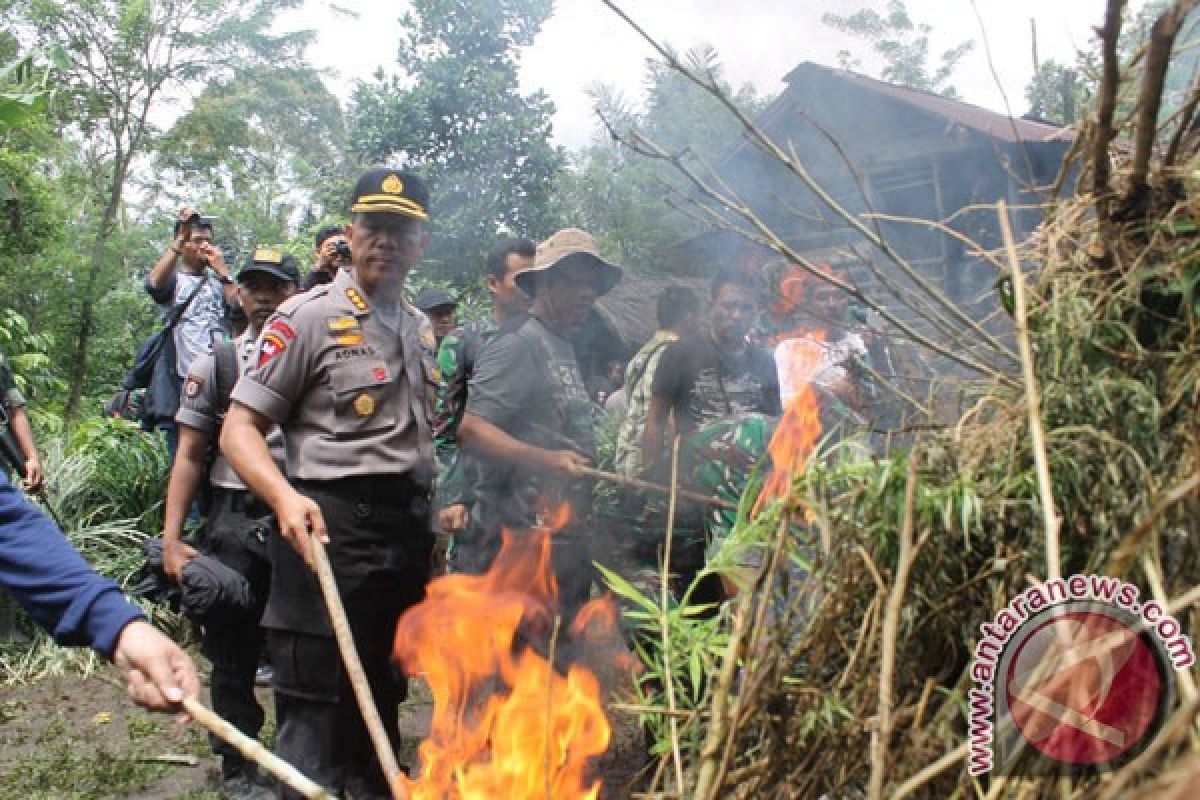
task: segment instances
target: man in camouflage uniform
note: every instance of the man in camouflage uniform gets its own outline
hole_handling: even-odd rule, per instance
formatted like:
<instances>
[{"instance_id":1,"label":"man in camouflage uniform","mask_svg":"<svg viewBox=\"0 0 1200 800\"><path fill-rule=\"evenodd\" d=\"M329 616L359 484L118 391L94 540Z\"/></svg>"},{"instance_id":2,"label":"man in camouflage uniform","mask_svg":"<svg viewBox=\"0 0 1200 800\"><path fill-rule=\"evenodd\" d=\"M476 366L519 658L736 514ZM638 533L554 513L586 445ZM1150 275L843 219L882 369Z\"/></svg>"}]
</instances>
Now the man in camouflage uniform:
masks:
<instances>
[{"instance_id":1,"label":"man in camouflage uniform","mask_svg":"<svg viewBox=\"0 0 1200 800\"><path fill-rule=\"evenodd\" d=\"M221 438L222 450L251 489L274 509L281 535L268 538L272 570L270 595L264 615L279 727L276 752L320 783L359 800L392 797L338 652L324 598L311 568L310 532L325 544L374 701L394 748L398 743L397 712L407 687L390 662L398 616L423 598L434 540L429 525L429 497L435 471L431 428L436 372L433 332L426 319L403 297L403 284L425 247L428 191L417 176L387 168L364 173L356 185L346 234L353 254L353 267L339 271L332 281L282 303L260 338L256 367L239 381ZM264 436L273 424L282 427L290 485L270 456Z\"/></svg>"},{"instance_id":2,"label":"man in camouflage uniform","mask_svg":"<svg viewBox=\"0 0 1200 800\"><path fill-rule=\"evenodd\" d=\"M483 347L502 330L523 322L529 307L529 298L515 282L516 274L534 265L535 244L527 239L503 239L492 248L487 257L485 282L492 301L492 311L487 317L469 322L443 339L438 352L438 364L442 379L436 407L435 440L440 468L437 500L439 529L454 537L465 529L471 504L472 471L476 468L458 446L457 432L467 405L468 384L474 374L477 358Z\"/></svg>"},{"instance_id":3,"label":"man in camouflage uniform","mask_svg":"<svg viewBox=\"0 0 1200 800\"><path fill-rule=\"evenodd\" d=\"M209 462L237 377L254 367L258 336L275 308L295 292L301 279L295 258L277 250L258 248L237 275L237 300L247 313L248 329L234 341L214 343L213 353L197 356L188 369L176 418L179 428L179 442L168 485L164 518L163 547L164 572L178 583L185 565L197 552L182 539L184 522L191 504L206 478L211 485L212 503L201 549L248 580L254 605L243 617L199 620L203 625L203 649L213 666L210 684L213 709L250 737L257 737L265 715L254 694L255 678L264 639L259 623L267 597L270 569L266 551L266 534L273 524L269 507L249 492L222 454ZM265 790L256 786L257 770L234 748L217 737L211 737L212 747L222 760L221 787L228 800L244 800L267 796ZM281 471L284 467L283 436L276 427L268 436L273 456Z\"/></svg>"}]
</instances>

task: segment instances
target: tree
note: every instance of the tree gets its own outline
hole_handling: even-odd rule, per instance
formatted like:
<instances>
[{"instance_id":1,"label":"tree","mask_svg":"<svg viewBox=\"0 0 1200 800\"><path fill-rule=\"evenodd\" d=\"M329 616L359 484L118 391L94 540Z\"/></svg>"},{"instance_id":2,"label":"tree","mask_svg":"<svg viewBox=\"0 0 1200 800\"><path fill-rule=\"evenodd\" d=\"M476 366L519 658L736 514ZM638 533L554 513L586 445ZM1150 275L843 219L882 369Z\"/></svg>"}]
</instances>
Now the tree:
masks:
<instances>
[{"instance_id":1,"label":"tree","mask_svg":"<svg viewBox=\"0 0 1200 800\"><path fill-rule=\"evenodd\" d=\"M939 94L958 100L958 91L948 82L962 58L974 48L974 41L966 40L943 52L936 67L930 65L930 36L934 28L926 23L916 23L909 14L904 0L888 0L885 12L881 13L873 8L863 8L849 15L826 14L821 18L825 24L839 31L868 41L874 51L884 62L879 77L889 82ZM860 70L863 64L848 51L844 50L839 53L840 65L846 69Z\"/></svg>"},{"instance_id":2,"label":"tree","mask_svg":"<svg viewBox=\"0 0 1200 800\"><path fill-rule=\"evenodd\" d=\"M620 263L652 273L672 267L663 258L669 248L700 229L700 225L672 207L672 200L685 190L674 167L652 160L616 143L612 136L625 137L633 131L705 170L714 164L740 140L741 128L713 97L659 61L647 61L644 101L639 109L632 107L610 87L597 86L591 94L607 130L572 160L571 168L563 173L558 186L558 206L567 209L573 224L580 224L595 235L606 252ZM768 99L759 96L749 84L736 92L723 77L722 67L712 46L702 45L685 54L689 64L722 86L751 115L766 107Z\"/></svg>"},{"instance_id":3,"label":"tree","mask_svg":"<svg viewBox=\"0 0 1200 800\"><path fill-rule=\"evenodd\" d=\"M1085 74L1076 66L1066 66L1051 59L1040 64L1037 72L1025 89L1025 95L1029 105L1028 115L1037 119L1061 125L1069 125L1077 122L1085 111L1094 93L1094 84L1084 78Z\"/></svg>"},{"instance_id":4,"label":"tree","mask_svg":"<svg viewBox=\"0 0 1200 800\"><path fill-rule=\"evenodd\" d=\"M212 80L196 100L191 110L180 118L157 146L158 162L163 170L154 195L170 197L164 211L179 207L180 202L195 202L221 219L219 234L222 244L243 253L258 243L283 244L297 221L323 217L328 212L343 214L353 169L345 155L345 130L341 106L313 68L254 65L240 69L227 79ZM171 187L188 187L186 196L172 196Z\"/></svg>"},{"instance_id":5,"label":"tree","mask_svg":"<svg viewBox=\"0 0 1200 800\"><path fill-rule=\"evenodd\" d=\"M1068 65L1049 60L1036 65L1036 72L1024 89L1031 116L1061 125L1077 123L1095 95L1099 83L1100 69L1098 53L1094 50L1077 52L1073 63ZM1195 10L1187 17L1176 40L1165 82L1160 119L1164 121L1179 110L1192 85L1200 76L1200 49L1196 40L1200 35L1200 10ZM1130 66L1124 71L1124 79L1130 82L1140 80L1143 63L1138 54L1148 40L1151 28L1158 17L1171 7L1169 0L1148 0L1123 26L1118 43L1119 61ZM1132 98L1125 98L1119 103L1122 113L1131 113Z\"/></svg>"},{"instance_id":6,"label":"tree","mask_svg":"<svg viewBox=\"0 0 1200 800\"><path fill-rule=\"evenodd\" d=\"M536 238L549 234L559 224L551 199L554 182L566 159L561 149L550 143L553 106L542 91L524 95L518 89L517 48L528 46L552 8L551 0L497 0L483 4L469 0L413 0L412 11L404 15L398 61L400 74L378 73L374 82L360 84L353 94L351 136L353 150L364 162L391 163L415 170L431 183L433 240L425 252L435 275L459 279L480 271L483 257L499 231Z\"/></svg>"},{"instance_id":7,"label":"tree","mask_svg":"<svg viewBox=\"0 0 1200 800\"><path fill-rule=\"evenodd\" d=\"M120 263L109 245L117 229L125 192L138 159L149 150L157 133L150 117L171 92L193 87L240 64L294 58L307 37L303 33L275 37L267 33L277 11L299 5L297 0L13 0L7 3L11 29L18 39L36 40L55 60L55 80L63 98L60 120L65 137L77 142L86 180L86 253L75 283L71 312L76 329L69 359L67 417L75 417L87 382L91 339L95 329L97 300L120 282Z\"/></svg>"}]
</instances>

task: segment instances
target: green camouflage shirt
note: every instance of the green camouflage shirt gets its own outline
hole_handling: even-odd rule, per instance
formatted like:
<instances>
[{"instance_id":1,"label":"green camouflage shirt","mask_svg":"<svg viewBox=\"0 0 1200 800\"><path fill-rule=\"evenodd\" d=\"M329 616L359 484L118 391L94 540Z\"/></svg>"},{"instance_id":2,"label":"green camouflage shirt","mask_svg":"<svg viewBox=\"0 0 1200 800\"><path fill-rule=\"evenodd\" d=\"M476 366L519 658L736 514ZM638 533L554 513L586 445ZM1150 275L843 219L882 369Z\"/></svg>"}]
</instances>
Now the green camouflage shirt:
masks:
<instances>
[{"instance_id":1,"label":"green camouflage shirt","mask_svg":"<svg viewBox=\"0 0 1200 800\"><path fill-rule=\"evenodd\" d=\"M484 319L471 321L444 337L440 345L437 356L440 378L435 408L434 440L439 469L437 504L442 507L462 503L469 503L471 499L471 485L466 462L459 450L456 436L467 405L467 387L474 370L477 357L484 344L495 336L499 329L490 315Z\"/></svg>"}]
</instances>

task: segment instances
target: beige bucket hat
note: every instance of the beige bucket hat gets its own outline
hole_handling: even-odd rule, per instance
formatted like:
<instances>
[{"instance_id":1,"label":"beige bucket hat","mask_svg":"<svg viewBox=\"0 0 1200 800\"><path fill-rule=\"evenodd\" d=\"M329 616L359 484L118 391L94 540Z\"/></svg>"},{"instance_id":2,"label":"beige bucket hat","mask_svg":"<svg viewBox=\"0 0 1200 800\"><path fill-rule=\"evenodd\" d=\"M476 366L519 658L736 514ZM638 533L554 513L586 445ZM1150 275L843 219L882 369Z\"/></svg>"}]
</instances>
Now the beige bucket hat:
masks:
<instances>
[{"instance_id":1,"label":"beige bucket hat","mask_svg":"<svg viewBox=\"0 0 1200 800\"><path fill-rule=\"evenodd\" d=\"M621 268L607 261L599 255L594 238L587 232L577 228L566 228L558 231L537 246L534 265L514 276L516 283L524 291L532 297L536 275L548 271L561 264L570 257L585 256L587 262L593 265L596 271L596 283L599 294L607 293L620 281L622 274Z\"/></svg>"}]
</instances>

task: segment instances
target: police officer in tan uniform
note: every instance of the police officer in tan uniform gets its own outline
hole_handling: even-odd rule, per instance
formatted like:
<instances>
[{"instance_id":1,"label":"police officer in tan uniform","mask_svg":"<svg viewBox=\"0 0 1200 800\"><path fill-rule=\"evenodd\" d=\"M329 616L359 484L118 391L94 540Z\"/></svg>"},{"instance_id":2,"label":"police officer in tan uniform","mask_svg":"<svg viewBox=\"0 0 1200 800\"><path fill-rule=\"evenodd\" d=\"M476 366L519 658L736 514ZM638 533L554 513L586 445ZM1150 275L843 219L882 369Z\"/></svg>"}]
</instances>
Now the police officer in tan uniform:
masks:
<instances>
[{"instance_id":1,"label":"police officer in tan uniform","mask_svg":"<svg viewBox=\"0 0 1200 800\"><path fill-rule=\"evenodd\" d=\"M435 390L434 339L428 321L403 298L403 281L423 250L428 191L418 176L379 168L362 175L356 186L346 234L353 252L353 267L339 271L333 281L284 302L261 335L256 367L239 381L221 439L222 450L251 489L275 510L282 536L268 542L273 567L270 594L262 623L268 630L268 651L274 674L279 756L302 767L314 780L356 798L388 798L390 793L344 671L319 586L309 566L309 530L325 543L377 707L394 745L397 739L397 707L405 693L404 679L392 668L390 653L399 613L422 599L429 576L433 538L429 524L429 491L435 469L430 421ZM264 435L275 422L284 430L290 485L267 452Z\"/></svg>"},{"instance_id":2,"label":"police officer in tan uniform","mask_svg":"<svg viewBox=\"0 0 1200 800\"><path fill-rule=\"evenodd\" d=\"M246 579L252 602L244 614L228 614L196 620L203 625L202 649L213 665L210 684L213 709L248 736L257 737L265 717L254 691L256 674L264 638L259 624L270 584L265 534L272 528L271 510L250 492L221 454L210 460L210 446L216 439L238 377L253 367L257 358L257 339L274 309L296 291L301 278L295 258L274 248L256 248L237 276L237 300L248 316L248 329L233 341L215 342L212 353L199 355L188 369L176 417L180 438L168 485L163 530L164 571L176 582L182 582L184 567L197 553L183 538L184 517L206 478L211 487L211 505L200 549ZM221 791L226 800L248 800L271 796L258 784L258 770L233 747L216 736L210 739L215 752L221 756ZM273 427L268 440L273 457L282 470L284 463L283 433Z\"/></svg>"}]
</instances>

